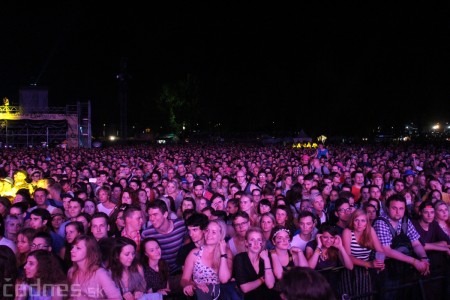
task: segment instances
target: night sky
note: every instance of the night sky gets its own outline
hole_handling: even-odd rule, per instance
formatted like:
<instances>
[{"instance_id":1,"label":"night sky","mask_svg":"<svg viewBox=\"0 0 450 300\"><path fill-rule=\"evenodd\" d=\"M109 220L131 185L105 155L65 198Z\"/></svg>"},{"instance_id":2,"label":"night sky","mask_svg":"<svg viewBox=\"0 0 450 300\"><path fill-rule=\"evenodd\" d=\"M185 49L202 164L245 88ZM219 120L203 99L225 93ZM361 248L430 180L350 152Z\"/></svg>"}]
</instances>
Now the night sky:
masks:
<instances>
[{"instance_id":1,"label":"night sky","mask_svg":"<svg viewBox=\"0 0 450 300\"><path fill-rule=\"evenodd\" d=\"M151 8L124 3L114 6L58 2L45 8L41 2L26 4L21 1L13 7L0 4L1 35L0 60L0 97L9 97L12 104L18 103L20 87L33 83L49 88L49 105L57 106L90 100L92 104L94 133L105 123L112 127L119 124L117 75L120 71L121 57L127 58L129 79L128 97L129 109L128 123L139 128L158 128L159 122L155 107L163 85L179 83L189 78L194 84L198 101L195 120L203 130L219 124L222 131L297 131L303 128L309 134L345 135L369 133L376 125L398 125L408 121L424 127L433 121L449 121L450 67L450 32L449 3L441 5L375 6L358 7L345 4L321 4L315 7L278 5L206 4L199 6L171 3L163 7L148 2Z\"/></svg>"}]
</instances>

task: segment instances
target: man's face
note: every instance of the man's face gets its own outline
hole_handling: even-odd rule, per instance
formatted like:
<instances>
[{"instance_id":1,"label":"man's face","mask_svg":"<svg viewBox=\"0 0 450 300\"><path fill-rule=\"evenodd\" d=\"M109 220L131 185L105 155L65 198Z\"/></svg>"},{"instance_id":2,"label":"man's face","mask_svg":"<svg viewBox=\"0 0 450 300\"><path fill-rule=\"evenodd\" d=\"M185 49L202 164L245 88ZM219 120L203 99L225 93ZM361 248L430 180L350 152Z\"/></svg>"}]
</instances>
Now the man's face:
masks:
<instances>
[{"instance_id":1,"label":"man's face","mask_svg":"<svg viewBox=\"0 0 450 300\"><path fill-rule=\"evenodd\" d=\"M228 214L233 214L237 213L237 212L239 209L240 208L236 206L231 203L227 203L226 210Z\"/></svg>"},{"instance_id":2,"label":"man's face","mask_svg":"<svg viewBox=\"0 0 450 300\"><path fill-rule=\"evenodd\" d=\"M82 209L80 205L77 201L70 201L69 205L68 210L69 217L74 218L78 216L82 211Z\"/></svg>"},{"instance_id":3,"label":"man's face","mask_svg":"<svg viewBox=\"0 0 450 300\"><path fill-rule=\"evenodd\" d=\"M108 225L106 220L105 219L101 217L102 218L95 218L91 220L91 231L96 240L100 240L100 239L108 236L109 225Z\"/></svg>"},{"instance_id":4,"label":"man's face","mask_svg":"<svg viewBox=\"0 0 450 300\"><path fill-rule=\"evenodd\" d=\"M204 195L203 194L204 189L202 185L198 185L194 187L194 194L196 198L200 198Z\"/></svg>"},{"instance_id":5,"label":"man's face","mask_svg":"<svg viewBox=\"0 0 450 300\"><path fill-rule=\"evenodd\" d=\"M324 200L322 196L318 195L319 196L316 196L312 202L313 208L318 212L320 212L324 210L324 206L325 206Z\"/></svg>"},{"instance_id":6,"label":"man's face","mask_svg":"<svg viewBox=\"0 0 450 300\"><path fill-rule=\"evenodd\" d=\"M355 179L355 184L360 185L362 185L364 182L364 175L361 173L356 173L355 176L354 181Z\"/></svg>"},{"instance_id":7,"label":"man's face","mask_svg":"<svg viewBox=\"0 0 450 300\"><path fill-rule=\"evenodd\" d=\"M10 215L12 215L16 216L22 220L23 220L25 214L23 213L22 213L20 209L16 207L11 207L10 210Z\"/></svg>"},{"instance_id":8,"label":"man's face","mask_svg":"<svg viewBox=\"0 0 450 300\"><path fill-rule=\"evenodd\" d=\"M433 207L431 206L426 206L420 213L422 221L425 223L429 224L434 220L435 216L435 211Z\"/></svg>"},{"instance_id":9,"label":"man's face","mask_svg":"<svg viewBox=\"0 0 450 300\"><path fill-rule=\"evenodd\" d=\"M380 199L381 195L381 192L379 188L375 187L371 187L370 190L370 196L371 198Z\"/></svg>"},{"instance_id":10,"label":"man's face","mask_svg":"<svg viewBox=\"0 0 450 300\"><path fill-rule=\"evenodd\" d=\"M341 221L346 222L350 219L351 213L351 209L349 204L347 203L343 203L337 210L337 216Z\"/></svg>"},{"instance_id":11,"label":"man's face","mask_svg":"<svg viewBox=\"0 0 450 300\"><path fill-rule=\"evenodd\" d=\"M188 232L190 239L191 237L192 242L197 243L202 240L203 240L204 236L204 231L199 228L201 227L197 226L188 226Z\"/></svg>"},{"instance_id":12,"label":"man's face","mask_svg":"<svg viewBox=\"0 0 450 300\"><path fill-rule=\"evenodd\" d=\"M167 221L167 217L168 213L166 212L163 214L159 208L150 208L148 212L149 216L149 220L150 220L154 228L157 229L161 228L166 221Z\"/></svg>"},{"instance_id":13,"label":"man's face","mask_svg":"<svg viewBox=\"0 0 450 300\"><path fill-rule=\"evenodd\" d=\"M118 187L114 187L111 193L112 193L112 197L115 199L118 199L119 198L121 193L121 189Z\"/></svg>"},{"instance_id":14,"label":"man's face","mask_svg":"<svg viewBox=\"0 0 450 300\"><path fill-rule=\"evenodd\" d=\"M31 214L30 218L30 222L29 223L30 227L37 230L42 228L45 224L46 226L47 221L43 221L42 218L42 217Z\"/></svg>"},{"instance_id":15,"label":"man's face","mask_svg":"<svg viewBox=\"0 0 450 300\"><path fill-rule=\"evenodd\" d=\"M361 191L361 195L362 199L367 200L370 198L369 188L362 188Z\"/></svg>"},{"instance_id":16,"label":"man's face","mask_svg":"<svg viewBox=\"0 0 450 300\"><path fill-rule=\"evenodd\" d=\"M131 230L136 230L136 231L141 229L143 223L143 219L141 211L134 211L130 217L125 218L125 226L128 226L133 229Z\"/></svg>"},{"instance_id":17,"label":"man's face","mask_svg":"<svg viewBox=\"0 0 450 300\"><path fill-rule=\"evenodd\" d=\"M250 198L244 195L244 196L241 197L239 201L240 205L240 209L243 211L249 211L247 210L251 209L253 203L252 202Z\"/></svg>"},{"instance_id":18,"label":"man's face","mask_svg":"<svg viewBox=\"0 0 450 300\"><path fill-rule=\"evenodd\" d=\"M405 203L401 201L392 201L389 206L388 211L389 217L393 220L398 221L402 219L405 213Z\"/></svg>"},{"instance_id":19,"label":"man's face","mask_svg":"<svg viewBox=\"0 0 450 300\"><path fill-rule=\"evenodd\" d=\"M302 233L304 234L308 234L312 232L314 226L314 222L312 218L310 216L306 216L308 217L301 218L299 222L298 221L298 226L299 226Z\"/></svg>"},{"instance_id":20,"label":"man's face","mask_svg":"<svg viewBox=\"0 0 450 300\"><path fill-rule=\"evenodd\" d=\"M40 206L44 204L47 198L46 195L47 194L43 191L36 191L34 195L34 199L37 205Z\"/></svg>"}]
</instances>

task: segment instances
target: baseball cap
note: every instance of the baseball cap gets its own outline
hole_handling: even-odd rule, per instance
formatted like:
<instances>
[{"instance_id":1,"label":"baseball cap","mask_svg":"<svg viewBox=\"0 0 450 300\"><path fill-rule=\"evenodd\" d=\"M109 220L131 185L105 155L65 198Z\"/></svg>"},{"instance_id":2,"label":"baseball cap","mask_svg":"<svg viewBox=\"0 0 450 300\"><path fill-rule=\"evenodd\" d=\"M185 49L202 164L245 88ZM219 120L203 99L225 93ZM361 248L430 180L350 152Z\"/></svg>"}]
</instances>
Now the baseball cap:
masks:
<instances>
[{"instance_id":1,"label":"baseball cap","mask_svg":"<svg viewBox=\"0 0 450 300\"><path fill-rule=\"evenodd\" d=\"M410 176L414 176L417 175L413 172L415 171L410 170L406 170L404 174L402 175L405 177Z\"/></svg>"},{"instance_id":2,"label":"baseball cap","mask_svg":"<svg viewBox=\"0 0 450 300\"><path fill-rule=\"evenodd\" d=\"M64 216L64 214L62 210L63 209L57 208L53 209L53 210L51 214L51 218L52 217L60 215L58 216Z\"/></svg>"}]
</instances>

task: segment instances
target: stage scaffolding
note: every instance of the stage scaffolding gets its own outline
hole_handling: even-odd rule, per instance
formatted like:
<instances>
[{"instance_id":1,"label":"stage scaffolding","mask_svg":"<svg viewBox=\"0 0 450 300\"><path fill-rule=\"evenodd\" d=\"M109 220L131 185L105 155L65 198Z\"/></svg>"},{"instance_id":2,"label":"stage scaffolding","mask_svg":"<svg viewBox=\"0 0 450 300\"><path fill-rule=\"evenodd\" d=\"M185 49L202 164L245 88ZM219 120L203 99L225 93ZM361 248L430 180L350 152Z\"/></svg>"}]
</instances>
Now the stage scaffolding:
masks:
<instances>
[{"instance_id":1,"label":"stage scaffolding","mask_svg":"<svg viewBox=\"0 0 450 300\"><path fill-rule=\"evenodd\" d=\"M55 146L72 148L76 147L91 148L91 109L90 102L83 103L79 102L75 105L68 105L65 107L52 107L35 109L27 107L26 112L19 106L12 106L6 105L0 106L0 143L1 147L55 147Z\"/></svg>"}]
</instances>

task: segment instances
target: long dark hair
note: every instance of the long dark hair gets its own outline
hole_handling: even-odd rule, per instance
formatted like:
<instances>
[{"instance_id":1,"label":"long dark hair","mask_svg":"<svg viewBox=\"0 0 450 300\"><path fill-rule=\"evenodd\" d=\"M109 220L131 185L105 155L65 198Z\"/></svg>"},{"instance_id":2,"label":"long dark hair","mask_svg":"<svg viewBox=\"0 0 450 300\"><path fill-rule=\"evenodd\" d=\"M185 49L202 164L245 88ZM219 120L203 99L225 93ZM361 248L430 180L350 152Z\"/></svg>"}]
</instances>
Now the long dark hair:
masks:
<instances>
[{"instance_id":1,"label":"long dark hair","mask_svg":"<svg viewBox=\"0 0 450 300\"><path fill-rule=\"evenodd\" d=\"M33 257L37 260L38 264L36 274L34 278L30 278L24 279L29 283L34 283L38 284L42 287L44 285L48 285L61 284L66 283L66 275L63 270L60 263L53 253L49 252L50 251L40 249L33 251L28 254L28 258Z\"/></svg>"},{"instance_id":2,"label":"long dark hair","mask_svg":"<svg viewBox=\"0 0 450 300\"><path fill-rule=\"evenodd\" d=\"M160 247L161 249L160 243L154 238L145 238L141 243L141 248L140 246L141 251L140 258L141 258L141 262L145 269L149 267L149 261L148 257L145 252L146 244L151 241L156 242ZM162 259L161 258L158 262L159 272L161 276L164 281L167 281L169 277L169 268L166 262Z\"/></svg>"},{"instance_id":3,"label":"long dark hair","mask_svg":"<svg viewBox=\"0 0 450 300\"><path fill-rule=\"evenodd\" d=\"M116 241L109 264L111 272L112 278L116 284L118 286L122 289L123 285L121 281L125 268L120 261L120 255L122 251L125 246L130 245L134 248L135 252L137 247L135 242L129 238L123 237L118 237ZM146 292L145 280L139 271L139 265L137 257L135 256L132 263L128 269L128 287L129 291L133 293L136 291Z\"/></svg>"}]
</instances>

